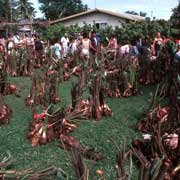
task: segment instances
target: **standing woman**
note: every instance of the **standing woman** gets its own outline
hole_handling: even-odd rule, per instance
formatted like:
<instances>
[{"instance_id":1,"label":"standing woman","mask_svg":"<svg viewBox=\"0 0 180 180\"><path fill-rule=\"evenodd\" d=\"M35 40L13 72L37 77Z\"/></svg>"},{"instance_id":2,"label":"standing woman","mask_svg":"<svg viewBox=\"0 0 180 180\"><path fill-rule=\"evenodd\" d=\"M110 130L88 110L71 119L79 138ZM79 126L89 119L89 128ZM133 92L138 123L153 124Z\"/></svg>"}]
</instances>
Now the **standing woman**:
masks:
<instances>
[{"instance_id":1,"label":"standing woman","mask_svg":"<svg viewBox=\"0 0 180 180\"><path fill-rule=\"evenodd\" d=\"M118 47L117 38L116 39L115 35L112 34L107 47L108 51L113 53L114 57L116 57Z\"/></svg>"},{"instance_id":2,"label":"standing woman","mask_svg":"<svg viewBox=\"0 0 180 180\"><path fill-rule=\"evenodd\" d=\"M159 32L158 31L157 35L154 40L153 45L153 54L156 56L158 56L160 51L161 46L163 42L163 40L161 36L161 33Z\"/></svg>"},{"instance_id":3,"label":"standing woman","mask_svg":"<svg viewBox=\"0 0 180 180\"><path fill-rule=\"evenodd\" d=\"M88 34L89 33L85 32L83 33L83 37L78 45L79 47L81 44L81 57L87 59L89 62L90 56L90 49L91 49L96 52L96 50L92 45L91 41L88 36Z\"/></svg>"}]
</instances>

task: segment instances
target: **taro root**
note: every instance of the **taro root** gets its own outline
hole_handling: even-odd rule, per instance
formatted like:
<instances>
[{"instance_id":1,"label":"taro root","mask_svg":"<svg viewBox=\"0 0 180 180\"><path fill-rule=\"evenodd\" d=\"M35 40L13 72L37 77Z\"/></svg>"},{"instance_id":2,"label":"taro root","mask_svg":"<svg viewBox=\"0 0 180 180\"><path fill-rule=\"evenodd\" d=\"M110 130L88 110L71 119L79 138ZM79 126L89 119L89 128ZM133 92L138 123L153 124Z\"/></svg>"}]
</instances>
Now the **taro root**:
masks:
<instances>
[{"instance_id":1,"label":"taro root","mask_svg":"<svg viewBox=\"0 0 180 180\"><path fill-rule=\"evenodd\" d=\"M42 122L36 122L38 123L34 125L35 126L31 125L29 135L28 133L28 137L30 141L32 146L34 147L34 146L46 144L48 142L52 141L54 138L54 133L53 128L49 125L46 124Z\"/></svg>"},{"instance_id":2,"label":"taro root","mask_svg":"<svg viewBox=\"0 0 180 180\"><path fill-rule=\"evenodd\" d=\"M76 76L80 76L81 70L82 70L80 66L77 66L73 68L72 74Z\"/></svg>"},{"instance_id":3,"label":"taro root","mask_svg":"<svg viewBox=\"0 0 180 180\"><path fill-rule=\"evenodd\" d=\"M168 107L161 108L160 105L159 103L157 111L157 115L158 119L162 122L166 122L168 118L170 108Z\"/></svg>"},{"instance_id":4,"label":"taro root","mask_svg":"<svg viewBox=\"0 0 180 180\"><path fill-rule=\"evenodd\" d=\"M16 95L17 97L21 96L19 94L19 90L15 84L8 84L10 83L6 84L3 94L5 95L12 94Z\"/></svg>"},{"instance_id":5,"label":"taro root","mask_svg":"<svg viewBox=\"0 0 180 180\"><path fill-rule=\"evenodd\" d=\"M28 137L33 147L38 145L42 145L47 143L48 142L52 141L54 138L54 132L53 128L50 123L46 122L46 116L47 118L46 112L42 112L41 114L33 114L32 119L33 117L33 121L30 126Z\"/></svg>"},{"instance_id":6,"label":"taro root","mask_svg":"<svg viewBox=\"0 0 180 180\"><path fill-rule=\"evenodd\" d=\"M168 133L164 134L163 139L164 145L170 149L173 150L177 148L178 146L179 135L174 133L172 134L166 134Z\"/></svg>"},{"instance_id":7,"label":"taro root","mask_svg":"<svg viewBox=\"0 0 180 180\"><path fill-rule=\"evenodd\" d=\"M64 75L64 81L68 81L70 78L70 76L65 70Z\"/></svg>"},{"instance_id":8,"label":"taro root","mask_svg":"<svg viewBox=\"0 0 180 180\"><path fill-rule=\"evenodd\" d=\"M27 106L32 107L34 103L34 98L29 94L25 100L26 107Z\"/></svg>"},{"instance_id":9,"label":"taro root","mask_svg":"<svg viewBox=\"0 0 180 180\"><path fill-rule=\"evenodd\" d=\"M76 149L81 149L82 147L77 139L72 136L69 136L61 134L60 136L60 140L61 144L60 146L64 149L67 150L71 150L75 148Z\"/></svg>"}]
</instances>

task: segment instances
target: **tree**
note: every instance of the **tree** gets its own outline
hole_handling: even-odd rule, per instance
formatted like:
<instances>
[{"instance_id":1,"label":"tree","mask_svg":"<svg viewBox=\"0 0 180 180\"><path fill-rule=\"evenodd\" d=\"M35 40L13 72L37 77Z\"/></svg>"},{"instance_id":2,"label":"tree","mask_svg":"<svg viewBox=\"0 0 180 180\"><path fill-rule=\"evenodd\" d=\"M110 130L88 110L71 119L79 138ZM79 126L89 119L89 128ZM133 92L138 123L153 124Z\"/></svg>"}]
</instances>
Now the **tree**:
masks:
<instances>
[{"instance_id":1,"label":"tree","mask_svg":"<svg viewBox=\"0 0 180 180\"><path fill-rule=\"evenodd\" d=\"M180 23L180 0L179 1L179 2L177 6L178 7L176 7L171 11L173 12L170 18L170 19L173 24L173 25L177 27Z\"/></svg>"},{"instance_id":2,"label":"tree","mask_svg":"<svg viewBox=\"0 0 180 180\"><path fill-rule=\"evenodd\" d=\"M15 21L20 18L29 18L29 19L33 16L35 11L34 12L33 4L27 0L0 0L0 18L3 18L9 21L11 21L15 20Z\"/></svg>"},{"instance_id":3,"label":"tree","mask_svg":"<svg viewBox=\"0 0 180 180\"><path fill-rule=\"evenodd\" d=\"M21 19L25 19L27 18L31 19L34 14L34 12L33 3L29 2L29 0L19 0L17 4L17 9L19 16Z\"/></svg>"},{"instance_id":4,"label":"tree","mask_svg":"<svg viewBox=\"0 0 180 180\"><path fill-rule=\"evenodd\" d=\"M49 19L53 20L64 17L68 16L85 11L88 9L87 5L83 5L82 0L59 0L61 1L53 0L39 0L39 1L41 4L40 10L44 13L46 18Z\"/></svg>"},{"instance_id":5,"label":"tree","mask_svg":"<svg viewBox=\"0 0 180 180\"><path fill-rule=\"evenodd\" d=\"M124 13L135 15L139 15L137 12L133 11L127 11Z\"/></svg>"},{"instance_id":6,"label":"tree","mask_svg":"<svg viewBox=\"0 0 180 180\"><path fill-rule=\"evenodd\" d=\"M16 4L16 0L0 0L0 17L10 21L12 21L13 17L13 12L14 14Z\"/></svg>"},{"instance_id":7,"label":"tree","mask_svg":"<svg viewBox=\"0 0 180 180\"><path fill-rule=\"evenodd\" d=\"M144 17L146 17L147 13L140 11L140 13L138 13L134 11L126 11L125 13L131 14L134 15L138 15Z\"/></svg>"}]
</instances>

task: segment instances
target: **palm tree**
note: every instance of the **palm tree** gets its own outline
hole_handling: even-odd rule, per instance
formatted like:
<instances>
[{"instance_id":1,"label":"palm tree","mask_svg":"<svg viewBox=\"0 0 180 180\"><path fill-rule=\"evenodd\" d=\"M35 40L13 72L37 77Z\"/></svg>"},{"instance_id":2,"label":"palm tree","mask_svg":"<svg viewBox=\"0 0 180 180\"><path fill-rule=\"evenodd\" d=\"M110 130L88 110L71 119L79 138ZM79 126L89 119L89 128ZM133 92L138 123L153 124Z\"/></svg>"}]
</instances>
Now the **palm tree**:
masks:
<instances>
[{"instance_id":1,"label":"palm tree","mask_svg":"<svg viewBox=\"0 0 180 180\"><path fill-rule=\"evenodd\" d=\"M19 15L21 19L27 19L25 18L32 19L32 16L33 18L35 12L33 7L33 3L29 2L29 0L19 0L18 2L17 9L18 13L19 11Z\"/></svg>"}]
</instances>

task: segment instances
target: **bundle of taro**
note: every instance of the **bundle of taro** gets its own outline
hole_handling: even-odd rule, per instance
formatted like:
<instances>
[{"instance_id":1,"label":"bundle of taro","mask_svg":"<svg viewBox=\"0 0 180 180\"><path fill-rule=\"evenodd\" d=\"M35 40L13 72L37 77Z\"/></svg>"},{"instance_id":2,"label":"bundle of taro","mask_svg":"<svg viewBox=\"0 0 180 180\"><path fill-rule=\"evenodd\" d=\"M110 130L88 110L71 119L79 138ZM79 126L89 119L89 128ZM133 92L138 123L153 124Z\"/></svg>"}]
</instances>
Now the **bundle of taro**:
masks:
<instances>
[{"instance_id":1,"label":"bundle of taro","mask_svg":"<svg viewBox=\"0 0 180 180\"><path fill-rule=\"evenodd\" d=\"M162 123L162 129L173 125L175 128L180 125L179 124L178 120L179 116L179 98L178 98L180 90L180 77L178 73L178 65L174 60L174 52L173 47L174 44L170 41L163 46L163 47L161 51L165 53L164 56L164 60L163 58L161 59L164 64L164 71L165 73L162 81L158 87L154 96L152 96L152 97L148 113L145 114L145 118L144 118L138 123L137 128L138 130L143 131L151 131L153 126L156 126L159 122ZM165 96L168 101L168 105L164 106L161 105L164 98ZM161 54L161 56L159 58L163 56Z\"/></svg>"},{"instance_id":2,"label":"bundle of taro","mask_svg":"<svg viewBox=\"0 0 180 180\"><path fill-rule=\"evenodd\" d=\"M53 103L57 103L61 100L60 99L58 95L58 84L59 86L58 79L58 74L57 70L50 66L46 73L45 68L41 69L41 68L36 69L36 71L33 76L31 90L27 98L25 99L26 105L32 107L40 104L46 107L50 104Z\"/></svg>"},{"instance_id":3,"label":"bundle of taro","mask_svg":"<svg viewBox=\"0 0 180 180\"><path fill-rule=\"evenodd\" d=\"M13 179L11 180L20 179L37 180L44 180L53 179L57 177L64 179L66 175L65 175L64 171L60 168L57 168L53 166L48 168L37 171L31 170L33 169L21 170L15 170L10 169L12 166L12 158L10 153L8 151L7 155L2 154L2 160L0 160L0 179L4 180L7 179Z\"/></svg>"},{"instance_id":4,"label":"bundle of taro","mask_svg":"<svg viewBox=\"0 0 180 180\"><path fill-rule=\"evenodd\" d=\"M168 41L160 47L162 48L161 49L160 52L158 56L152 56L149 54L141 55L139 58L140 68L139 77L139 81L144 84L150 84L157 83L161 82L168 73L170 73L171 70L174 63L173 61L174 59L174 54L176 50L176 46L174 42L170 40Z\"/></svg>"},{"instance_id":5,"label":"bundle of taro","mask_svg":"<svg viewBox=\"0 0 180 180\"><path fill-rule=\"evenodd\" d=\"M29 107L36 105L42 104L44 103L43 100L44 95L45 91L45 74L42 69L37 69L37 70L34 74L32 78L32 84L30 92L25 100L27 106L31 106Z\"/></svg>"},{"instance_id":6,"label":"bundle of taro","mask_svg":"<svg viewBox=\"0 0 180 180\"><path fill-rule=\"evenodd\" d=\"M17 55L18 53L17 62L17 75L20 76L32 76L33 72L34 64L33 66L34 58L34 50L32 45L23 45L22 47L17 49Z\"/></svg>"},{"instance_id":7,"label":"bundle of taro","mask_svg":"<svg viewBox=\"0 0 180 180\"><path fill-rule=\"evenodd\" d=\"M180 154L179 138L180 138L179 120L180 114L179 101L179 97L180 81L177 72L173 72L167 75L174 78L169 78L168 84L165 86L170 87L166 91L166 95L169 99L169 103L168 107L160 107L159 102L159 98L153 101L154 103L153 107L154 107L152 112L149 112L149 117L150 121L148 123L148 128L145 130L150 132L144 135L144 140L137 140L133 141L133 149L134 153L137 157L141 163L140 179L158 179L156 180L164 179L173 180L180 179L180 166L179 162ZM145 126L141 126L141 130L143 130ZM175 73L178 76L171 76ZM164 87L160 92L164 92ZM145 124L147 125L147 121ZM139 123L142 124L142 122Z\"/></svg>"},{"instance_id":8,"label":"bundle of taro","mask_svg":"<svg viewBox=\"0 0 180 180\"><path fill-rule=\"evenodd\" d=\"M143 114L143 118L138 122L136 127L138 131L147 132L152 130L152 127L154 127L158 125L160 123L165 124L167 122L170 111L170 108L167 106L161 106L161 103L164 97L162 94L164 90L163 88L159 88L159 84L154 95L151 95L149 108L148 109L147 113L145 113Z\"/></svg>"},{"instance_id":9,"label":"bundle of taro","mask_svg":"<svg viewBox=\"0 0 180 180\"><path fill-rule=\"evenodd\" d=\"M3 98L1 93L0 95L0 124L5 124L9 123L11 115L11 111L8 106L4 103Z\"/></svg>"},{"instance_id":10,"label":"bundle of taro","mask_svg":"<svg viewBox=\"0 0 180 180\"><path fill-rule=\"evenodd\" d=\"M15 94L17 96L19 96L19 88L16 88L18 87L14 84L7 82L7 75L5 69L3 68L1 69L0 67L0 93L4 95Z\"/></svg>"},{"instance_id":11,"label":"bundle of taro","mask_svg":"<svg viewBox=\"0 0 180 180\"><path fill-rule=\"evenodd\" d=\"M102 73L103 75L102 64L96 58L93 65L93 69L87 73L88 72L87 68L82 67L79 76L79 80L78 84L74 85L73 84L73 88L71 92L72 98L72 106L69 110L73 112L74 110L78 111L85 110L86 116L88 119L93 118L97 120L101 120L103 116L112 116L113 114L111 110L105 101L105 97L106 91L104 87ZM87 99L83 99L83 92L88 79L89 94L89 98Z\"/></svg>"},{"instance_id":12,"label":"bundle of taro","mask_svg":"<svg viewBox=\"0 0 180 180\"><path fill-rule=\"evenodd\" d=\"M97 152L94 152L94 149L87 147L82 146L78 140L74 137L69 135L69 133L73 132L78 126L75 122L76 119L80 119L84 118L84 111L78 112L67 112L63 109L58 109L54 111L52 110L52 106L49 106L48 109L44 110L42 113L38 114L33 113L32 119L33 119L30 125L28 136L28 138L31 143L33 147L39 145L43 145L54 140L54 139L58 139L60 142L60 147L66 150L71 150L74 148L81 152L85 157L96 160L100 160L102 159L102 155Z\"/></svg>"},{"instance_id":13,"label":"bundle of taro","mask_svg":"<svg viewBox=\"0 0 180 180\"><path fill-rule=\"evenodd\" d=\"M141 55L140 54L138 58L139 60L139 82L142 84L148 85L149 84L153 84L159 82L161 77L161 66L160 61L156 56L152 56L151 54L151 50L146 47L147 46L142 46Z\"/></svg>"},{"instance_id":14,"label":"bundle of taro","mask_svg":"<svg viewBox=\"0 0 180 180\"><path fill-rule=\"evenodd\" d=\"M111 97L127 97L137 95L140 93L138 87L138 82L137 78L138 78L137 72L138 68L138 62L137 58L129 56L121 56L119 55L116 60L109 62L107 59L105 62L106 73L105 71L107 82L107 87L108 95Z\"/></svg>"},{"instance_id":15,"label":"bundle of taro","mask_svg":"<svg viewBox=\"0 0 180 180\"><path fill-rule=\"evenodd\" d=\"M164 179L171 180L175 180L180 178L180 166L179 162L180 154L179 142L180 132L178 128L176 130L170 129L172 130L167 130L165 134L161 129L161 124L159 124L159 128L154 128L154 130L150 133L152 134L144 134L144 139L138 140L134 140L132 143L132 149L134 154L139 160L141 164L140 172L139 177L140 180L149 180L153 179L158 180Z\"/></svg>"}]
</instances>

